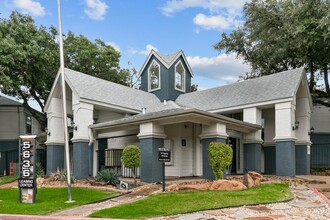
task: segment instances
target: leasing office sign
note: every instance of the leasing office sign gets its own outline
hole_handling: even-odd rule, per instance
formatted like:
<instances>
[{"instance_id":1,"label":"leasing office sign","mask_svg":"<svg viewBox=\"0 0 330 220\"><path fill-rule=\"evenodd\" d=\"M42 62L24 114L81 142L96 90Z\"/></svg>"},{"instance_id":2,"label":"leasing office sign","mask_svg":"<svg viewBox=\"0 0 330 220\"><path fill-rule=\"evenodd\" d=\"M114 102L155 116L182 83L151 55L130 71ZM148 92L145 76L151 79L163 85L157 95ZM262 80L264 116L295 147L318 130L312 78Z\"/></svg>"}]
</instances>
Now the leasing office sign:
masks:
<instances>
[{"instance_id":1,"label":"leasing office sign","mask_svg":"<svg viewBox=\"0 0 330 220\"><path fill-rule=\"evenodd\" d=\"M19 202L28 203L35 203L36 187L36 175L35 171L36 167L35 168L36 161L35 163L36 156L35 151L36 153L35 135L31 135L27 136L20 136L19 157L19 177L18 181L19 193Z\"/></svg>"}]
</instances>

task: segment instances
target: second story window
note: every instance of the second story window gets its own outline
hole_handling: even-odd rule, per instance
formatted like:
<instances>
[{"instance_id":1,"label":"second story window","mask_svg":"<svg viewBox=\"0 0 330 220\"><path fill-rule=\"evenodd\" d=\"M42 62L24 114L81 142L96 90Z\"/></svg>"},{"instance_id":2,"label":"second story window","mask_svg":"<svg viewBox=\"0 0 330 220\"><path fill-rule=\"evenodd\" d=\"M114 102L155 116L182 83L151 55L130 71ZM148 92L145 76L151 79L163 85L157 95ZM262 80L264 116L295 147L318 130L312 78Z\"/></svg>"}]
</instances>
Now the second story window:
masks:
<instances>
[{"instance_id":1,"label":"second story window","mask_svg":"<svg viewBox=\"0 0 330 220\"><path fill-rule=\"evenodd\" d=\"M160 68L159 64L155 61L153 61L149 68L148 73L149 91L151 91L155 90L160 89Z\"/></svg>"},{"instance_id":2,"label":"second story window","mask_svg":"<svg viewBox=\"0 0 330 220\"><path fill-rule=\"evenodd\" d=\"M179 90L180 91L185 91L185 70L180 60L176 65L175 68L175 89Z\"/></svg>"}]
</instances>

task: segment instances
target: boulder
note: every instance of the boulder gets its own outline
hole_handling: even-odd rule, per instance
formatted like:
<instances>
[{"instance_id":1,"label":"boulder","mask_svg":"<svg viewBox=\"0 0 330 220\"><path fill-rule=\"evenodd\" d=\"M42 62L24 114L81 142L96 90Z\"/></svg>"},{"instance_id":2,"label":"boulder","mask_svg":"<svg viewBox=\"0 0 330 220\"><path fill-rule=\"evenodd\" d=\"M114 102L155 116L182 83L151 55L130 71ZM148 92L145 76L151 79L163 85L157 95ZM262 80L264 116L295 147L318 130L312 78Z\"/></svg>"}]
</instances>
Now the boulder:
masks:
<instances>
[{"instance_id":1,"label":"boulder","mask_svg":"<svg viewBox=\"0 0 330 220\"><path fill-rule=\"evenodd\" d=\"M211 185L209 189L212 190L244 190L248 188L245 186L240 182L233 180L217 180L215 181L214 181L212 185Z\"/></svg>"},{"instance_id":2,"label":"boulder","mask_svg":"<svg viewBox=\"0 0 330 220\"><path fill-rule=\"evenodd\" d=\"M255 186L259 186L261 183L261 181L263 177L262 175L254 171L249 171L248 173L244 174L243 180L243 184L248 188L255 187Z\"/></svg>"}]
</instances>

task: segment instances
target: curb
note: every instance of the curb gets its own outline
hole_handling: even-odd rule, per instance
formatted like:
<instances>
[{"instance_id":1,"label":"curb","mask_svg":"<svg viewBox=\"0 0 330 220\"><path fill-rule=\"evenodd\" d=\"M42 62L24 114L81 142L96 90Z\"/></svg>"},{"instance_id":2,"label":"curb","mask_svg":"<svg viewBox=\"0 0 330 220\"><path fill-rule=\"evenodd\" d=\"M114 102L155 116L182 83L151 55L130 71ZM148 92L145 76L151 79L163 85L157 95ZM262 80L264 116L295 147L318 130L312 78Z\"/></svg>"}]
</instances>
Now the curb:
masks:
<instances>
[{"instance_id":1,"label":"curb","mask_svg":"<svg viewBox=\"0 0 330 220\"><path fill-rule=\"evenodd\" d=\"M315 188L311 188L311 190L321 198L327 203L330 205L330 199L328 198Z\"/></svg>"}]
</instances>

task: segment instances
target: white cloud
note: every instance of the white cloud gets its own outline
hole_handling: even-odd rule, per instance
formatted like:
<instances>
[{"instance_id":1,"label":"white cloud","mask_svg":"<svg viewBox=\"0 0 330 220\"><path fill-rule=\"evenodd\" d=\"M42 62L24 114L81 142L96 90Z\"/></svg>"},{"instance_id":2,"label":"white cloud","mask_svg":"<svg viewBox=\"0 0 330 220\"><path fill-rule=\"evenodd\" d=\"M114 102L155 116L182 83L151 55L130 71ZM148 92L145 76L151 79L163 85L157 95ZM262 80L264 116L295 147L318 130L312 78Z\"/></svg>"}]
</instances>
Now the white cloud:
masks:
<instances>
[{"instance_id":1,"label":"white cloud","mask_svg":"<svg viewBox=\"0 0 330 220\"><path fill-rule=\"evenodd\" d=\"M151 44L147 44L145 49L143 50L141 50L139 51L133 48L132 47L129 51L130 54L134 54L147 55L145 56L149 55L149 54L151 51L152 50L158 51L158 49L152 45Z\"/></svg>"},{"instance_id":2,"label":"white cloud","mask_svg":"<svg viewBox=\"0 0 330 220\"><path fill-rule=\"evenodd\" d=\"M41 3L36 1L30 0L14 0L13 2L15 6L16 7L23 10L24 11L34 16L44 16L45 14L45 8L40 4Z\"/></svg>"},{"instance_id":3,"label":"white cloud","mask_svg":"<svg viewBox=\"0 0 330 220\"><path fill-rule=\"evenodd\" d=\"M194 23L197 25L202 27L208 30L211 29L219 29L217 30L227 29L231 26L231 22L225 17L221 15L215 16L207 16L203 14L197 14L194 19Z\"/></svg>"},{"instance_id":4,"label":"white cloud","mask_svg":"<svg viewBox=\"0 0 330 220\"><path fill-rule=\"evenodd\" d=\"M90 18L94 20L104 20L104 17L107 11L108 7L106 3L100 0L85 0L87 7L84 11L86 15Z\"/></svg>"},{"instance_id":5,"label":"white cloud","mask_svg":"<svg viewBox=\"0 0 330 220\"><path fill-rule=\"evenodd\" d=\"M120 52L120 48L119 45L118 45L114 42L106 42L106 44L111 46L116 50L119 52Z\"/></svg>"},{"instance_id":6,"label":"white cloud","mask_svg":"<svg viewBox=\"0 0 330 220\"><path fill-rule=\"evenodd\" d=\"M187 60L193 71L196 76L203 77L215 80L219 80L224 81L225 84L236 82L239 78L238 77L243 74L244 74L251 69L248 65L244 64L242 60L236 58L236 54L233 53L228 55L226 54L221 54L215 57L207 58L209 57L201 57L197 56L193 57L189 56L188 55Z\"/></svg>"},{"instance_id":7,"label":"white cloud","mask_svg":"<svg viewBox=\"0 0 330 220\"><path fill-rule=\"evenodd\" d=\"M230 29L235 27L241 23L241 13L244 3L250 0L200 0L169 0L161 9L162 13L167 16L171 16L180 11L190 8L200 8L208 10L208 15L200 13L196 15L194 19L194 23L198 26L208 30L213 29L219 30ZM195 33L199 33L199 29L195 29Z\"/></svg>"}]
</instances>

